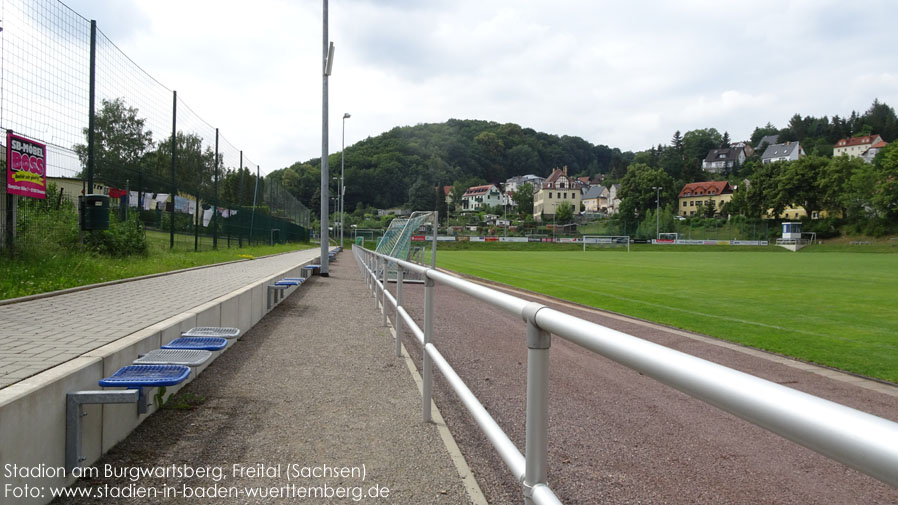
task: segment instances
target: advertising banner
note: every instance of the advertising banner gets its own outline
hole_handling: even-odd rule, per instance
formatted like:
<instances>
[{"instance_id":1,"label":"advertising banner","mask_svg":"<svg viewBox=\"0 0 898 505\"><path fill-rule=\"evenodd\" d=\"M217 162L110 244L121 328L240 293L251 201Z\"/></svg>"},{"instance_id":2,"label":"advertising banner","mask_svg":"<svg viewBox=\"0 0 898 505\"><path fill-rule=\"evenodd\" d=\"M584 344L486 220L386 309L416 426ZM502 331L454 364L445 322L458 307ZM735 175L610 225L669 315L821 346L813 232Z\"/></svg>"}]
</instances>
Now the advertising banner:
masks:
<instances>
[{"instance_id":1,"label":"advertising banner","mask_svg":"<svg viewBox=\"0 0 898 505\"><path fill-rule=\"evenodd\" d=\"M39 143L8 131L7 136L7 193L17 195L42 199L46 199L46 145Z\"/></svg>"}]
</instances>

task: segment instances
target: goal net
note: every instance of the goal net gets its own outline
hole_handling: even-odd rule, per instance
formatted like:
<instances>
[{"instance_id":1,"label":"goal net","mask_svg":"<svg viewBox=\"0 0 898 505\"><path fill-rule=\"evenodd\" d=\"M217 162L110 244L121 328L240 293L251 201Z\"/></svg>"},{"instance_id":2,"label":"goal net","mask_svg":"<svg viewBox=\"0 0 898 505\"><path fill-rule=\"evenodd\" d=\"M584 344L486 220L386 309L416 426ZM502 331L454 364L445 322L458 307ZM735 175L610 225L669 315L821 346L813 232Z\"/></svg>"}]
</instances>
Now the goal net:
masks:
<instances>
[{"instance_id":1,"label":"goal net","mask_svg":"<svg viewBox=\"0 0 898 505\"><path fill-rule=\"evenodd\" d=\"M409 218L397 218L393 219L376 246L376 252L403 260L410 260L410 256L412 237L418 233L422 226L429 226L432 233L436 234L437 230L434 224L436 213L429 210L429 212L414 212ZM387 279L393 279L397 278L395 264L390 262L387 268ZM422 252L419 257L424 257Z\"/></svg>"},{"instance_id":2,"label":"goal net","mask_svg":"<svg viewBox=\"0 0 898 505\"><path fill-rule=\"evenodd\" d=\"M586 251L588 247L618 247L625 248L629 253L630 247L630 236L604 236L586 235L582 237L584 251Z\"/></svg>"}]
</instances>

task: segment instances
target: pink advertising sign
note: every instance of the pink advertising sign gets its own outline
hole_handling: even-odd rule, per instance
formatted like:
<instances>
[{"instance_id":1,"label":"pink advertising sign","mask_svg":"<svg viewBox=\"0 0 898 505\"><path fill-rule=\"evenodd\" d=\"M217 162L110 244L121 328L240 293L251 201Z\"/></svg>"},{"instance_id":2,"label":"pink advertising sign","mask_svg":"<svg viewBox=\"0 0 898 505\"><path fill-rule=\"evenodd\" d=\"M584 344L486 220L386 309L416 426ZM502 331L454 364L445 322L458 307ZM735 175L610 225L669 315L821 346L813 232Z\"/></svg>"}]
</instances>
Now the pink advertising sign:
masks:
<instances>
[{"instance_id":1,"label":"pink advertising sign","mask_svg":"<svg viewBox=\"0 0 898 505\"><path fill-rule=\"evenodd\" d=\"M8 131L7 136L7 193L17 195L42 199L46 199L46 145L39 143Z\"/></svg>"}]
</instances>

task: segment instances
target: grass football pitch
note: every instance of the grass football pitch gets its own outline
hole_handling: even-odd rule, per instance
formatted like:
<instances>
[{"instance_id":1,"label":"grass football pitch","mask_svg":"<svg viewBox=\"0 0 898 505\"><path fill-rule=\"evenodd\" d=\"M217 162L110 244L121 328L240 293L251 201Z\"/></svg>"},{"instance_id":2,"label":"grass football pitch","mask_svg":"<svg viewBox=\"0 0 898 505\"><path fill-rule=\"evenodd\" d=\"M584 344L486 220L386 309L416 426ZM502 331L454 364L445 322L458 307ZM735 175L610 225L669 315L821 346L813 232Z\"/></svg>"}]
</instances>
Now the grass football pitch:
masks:
<instances>
[{"instance_id":1,"label":"grass football pitch","mask_svg":"<svg viewBox=\"0 0 898 505\"><path fill-rule=\"evenodd\" d=\"M898 255L839 252L820 254L756 251L645 251L628 253L624 251L511 251L439 250L438 266L548 295L708 335L872 377L898 382Z\"/></svg>"}]
</instances>

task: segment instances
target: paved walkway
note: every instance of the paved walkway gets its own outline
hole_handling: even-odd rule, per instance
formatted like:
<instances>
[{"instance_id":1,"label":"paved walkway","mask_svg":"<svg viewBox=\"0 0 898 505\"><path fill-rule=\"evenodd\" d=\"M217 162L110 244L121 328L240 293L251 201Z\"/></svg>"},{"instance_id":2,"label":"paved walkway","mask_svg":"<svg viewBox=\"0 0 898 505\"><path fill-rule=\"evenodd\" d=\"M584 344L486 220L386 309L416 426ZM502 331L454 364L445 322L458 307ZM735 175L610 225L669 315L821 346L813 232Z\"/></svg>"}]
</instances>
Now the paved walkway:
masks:
<instances>
[{"instance_id":1,"label":"paved walkway","mask_svg":"<svg viewBox=\"0 0 898 505\"><path fill-rule=\"evenodd\" d=\"M13 384L144 328L191 309L263 278L321 255L318 247L292 253L198 269L131 282L111 285L23 302L0 306L0 388Z\"/></svg>"},{"instance_id":2,"label":"paved walkway","mask_svg":"<svg viewBox=\"0 0 898 505\"><path fill-rule=\"evenodd\" d=\"M188 409L164 409L151 417L96 464L99 468L157 467L211 468L211 476L152 476L133 481L126 475L79 480L74 486L86 492L134 486L156 494L135 502L187 503L346 503L465 504L470 502L461 478L440 438L438 426L421 421L420 396L403 359L394 355L394 340L368 295L351 252L346 251L330 267L330 278L314 277L288 297L178 394L196 406ZM95 496L57 500L61 503L98 504Z\"/></svg>"}]
</instances>

